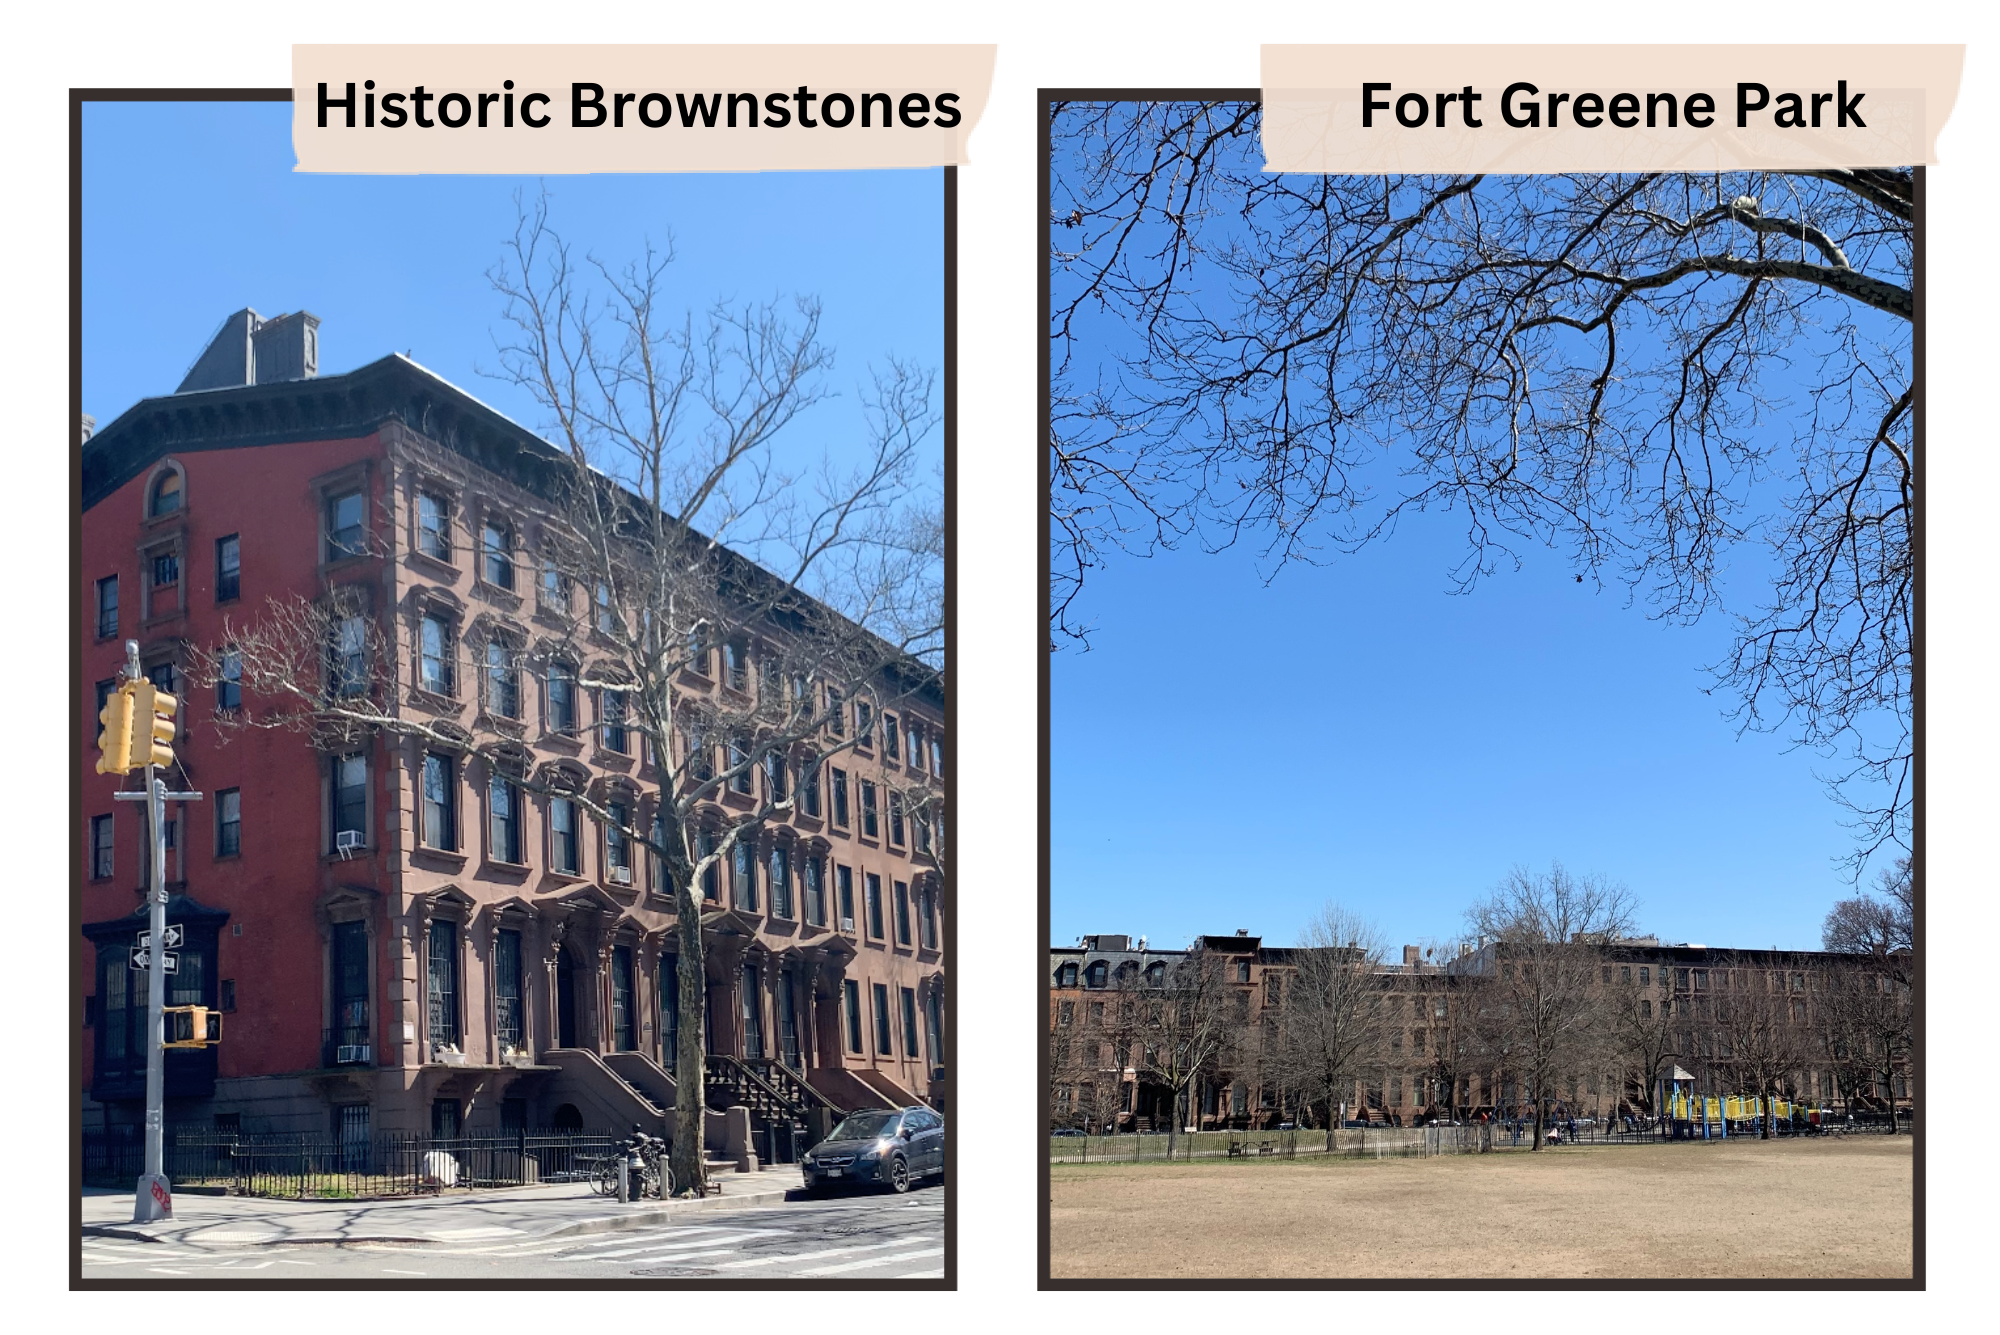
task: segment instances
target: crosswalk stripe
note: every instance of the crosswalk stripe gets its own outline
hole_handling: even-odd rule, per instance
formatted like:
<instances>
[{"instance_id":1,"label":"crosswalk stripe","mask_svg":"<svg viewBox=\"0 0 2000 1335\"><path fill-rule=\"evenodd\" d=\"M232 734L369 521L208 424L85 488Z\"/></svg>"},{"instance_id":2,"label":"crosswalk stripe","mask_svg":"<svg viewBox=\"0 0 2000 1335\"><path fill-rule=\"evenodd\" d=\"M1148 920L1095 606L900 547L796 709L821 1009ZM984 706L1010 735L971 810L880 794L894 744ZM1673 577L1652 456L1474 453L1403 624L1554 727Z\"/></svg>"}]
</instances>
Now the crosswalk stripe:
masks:
<instances>
[{"instance_id":1,"label":"crosswalk stripe","mask_svg":"<svg viewBox=\"0 0 2000 1335\"><path fill-rule=\"evenodd\" d=\"M943 1278L945 1272L941 1269L927 1271L913 1272L897 1277L898 1278Z\"/></svg>"},{"instance_id":2,"label":"crosswalk stripe","mask_svg":"<svg viewBox=\"0 0 2000 1335\"><path fill-rule=\"evenodd\" d=\"M800 1253L778 1254L731 1262L716 1268L721 1269L746 1268L788 1262L801 1262L835 1256L847 1255L909 1245L911 1239L899 1238L894 1241Z\"/></svg>"},{"instance_id":3,"label":"crosswalk stripe","mask_svg":"<svg viewBox=\"0 0 2000 1335\"><path fill-rule=\"evenodd\" d=\"M642 1256L659 1256L693 1247L707 1247L748 1240L752 1238L782 1234L781 1230L755 1230L734 1235L701 1239L659 1248L643 1247L577 1259L585 1259L604 1262Z\"/></svg>"},{"instance_id":4,"label":"crosswalk stripe","mask_svg":"<svg viewBox=\"0 0 2000 1335\"><path fill-rule=\"evenodd\" d=\"M910 1260L942 1255L943 1247L900 1253L893 1255L830 1266L817 1267L799 1272L802 1277L828 1276Z\"/></svg>"}]
</instances>

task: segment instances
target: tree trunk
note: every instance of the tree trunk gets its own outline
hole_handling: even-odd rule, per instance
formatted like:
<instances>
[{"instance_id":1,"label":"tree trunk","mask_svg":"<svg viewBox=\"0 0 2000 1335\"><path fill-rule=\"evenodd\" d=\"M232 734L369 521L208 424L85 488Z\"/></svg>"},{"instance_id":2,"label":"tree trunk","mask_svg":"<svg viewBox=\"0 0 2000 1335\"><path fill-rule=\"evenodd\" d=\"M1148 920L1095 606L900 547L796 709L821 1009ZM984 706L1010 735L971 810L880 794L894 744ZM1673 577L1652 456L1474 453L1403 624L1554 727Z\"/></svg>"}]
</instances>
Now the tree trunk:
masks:
<instances>
[{"instance_id":1,"label":"tree trunk","mask_svg":"<svg viewBox=\"0 0 2000 1335\"><path fill-rule=\"evenodd\" d=\"M676 1056L675 1134L671 1153L674 1184L680 1193L706 1196L704 1129L705 1097L705 1049L704 1036L706 977L699 909L690 876L678 894L676 933L679 953L677 963L678 1046Z\"/></svg>"}]
</instances>

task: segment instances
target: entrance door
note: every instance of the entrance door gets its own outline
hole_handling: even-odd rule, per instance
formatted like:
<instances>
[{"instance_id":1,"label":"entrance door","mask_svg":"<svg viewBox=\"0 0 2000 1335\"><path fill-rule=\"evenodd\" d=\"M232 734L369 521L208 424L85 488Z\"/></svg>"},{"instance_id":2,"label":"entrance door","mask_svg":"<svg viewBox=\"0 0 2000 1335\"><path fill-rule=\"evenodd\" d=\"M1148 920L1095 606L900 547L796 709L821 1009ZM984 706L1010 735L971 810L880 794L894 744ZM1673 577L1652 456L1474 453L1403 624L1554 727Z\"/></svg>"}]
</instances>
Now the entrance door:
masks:
<instances>
[{"instance_id":1,"label":"entrance door","mask_svg":"<svg viewBox=\"0 0 2000 1335\"><path fill-rule=\"evenodd\" d=\"M556 972L558 1046L568 1048L577 1047L577 1035L574 969L569 950L565 948L559 953Z\"/></svg>"},{"instance_id":2,"label":"entrance door","mask_svg":"<svg viewBox=\"0 0 2000 1335\"><path fill-rule=\"evenodd\" d=\"M754 965L745 965L742 970L741 994L744 1029L744 1057L761 1058L765 1055L758 967Z\"/></svg>"},{"instance_id":3,"label":"entrance door","mask_svg":"<svg viewBox=\"0 0 2000 1335\"><path fill-rule=\"evenodd\" d=\"M793 978L788 970L780 972L778 1000L779 1006L781 1058L786 1066L795 1071L802 1070L799 1029Z\"/></svg>"}]
</instances>

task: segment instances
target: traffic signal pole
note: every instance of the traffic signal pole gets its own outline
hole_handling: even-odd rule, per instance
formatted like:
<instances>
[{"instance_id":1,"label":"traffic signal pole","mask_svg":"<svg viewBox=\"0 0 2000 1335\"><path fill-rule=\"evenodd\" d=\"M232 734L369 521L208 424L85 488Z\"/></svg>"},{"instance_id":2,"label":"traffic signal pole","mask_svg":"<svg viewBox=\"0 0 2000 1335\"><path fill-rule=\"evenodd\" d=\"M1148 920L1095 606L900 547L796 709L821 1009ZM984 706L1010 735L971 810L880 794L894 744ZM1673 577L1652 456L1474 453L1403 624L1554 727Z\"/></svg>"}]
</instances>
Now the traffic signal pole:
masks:
<instances>
[{"instance_id":1,"label":"traffic signal pole","mask_svg":"<svg viewBox=\"0 0 2000 1335\"><path fill-rule=\"evenodd\" d=\"M122 799L146 802L150 856L148 895L150 933L147 950L148 1000L145 1135L145 1164L135 1192L134 1223L173 1218L171 1186L164 1172L164 1027L167 919L165 808L166 800L200 800L200 792L168 792L154 761L158 755L172 756L164 747L174 734L171 723L155 723L151 689L142 680L137 641L127 641L126 681L145 686L143 716L135 719L132 730L135 741L145 733L144 794L117 794ZM178 705L170 697L164 697L163 710L170 715ZM154 737L161 737L161 746L153 746Z\"/></svg>"}]
</instances>

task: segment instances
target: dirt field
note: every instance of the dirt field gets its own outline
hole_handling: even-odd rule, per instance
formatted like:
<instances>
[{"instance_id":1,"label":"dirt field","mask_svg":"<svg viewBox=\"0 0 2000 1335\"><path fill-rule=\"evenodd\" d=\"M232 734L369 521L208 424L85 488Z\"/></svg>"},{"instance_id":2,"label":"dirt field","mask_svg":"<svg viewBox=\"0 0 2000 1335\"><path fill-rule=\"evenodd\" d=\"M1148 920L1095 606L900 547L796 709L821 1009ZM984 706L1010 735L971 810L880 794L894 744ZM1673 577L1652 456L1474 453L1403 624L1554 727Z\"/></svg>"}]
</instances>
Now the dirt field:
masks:
<instances>
[{"instance_id":1,"label":"dirt field","mask_svg":"<svg viewBox=\"0 0 2000 1335\"><path fill-rule=\"evenodd\" d=\"M1753 1278L1908 1277L1912 1274L1913 1159L1910 1138L1869 1136L1826 1141L1732 1141L1725 1144L1584 1147L1419 1159L1254 1161L1051 1166L1052 1275L1058 1278L1167 1277Z\"/></svg>"}]
</instances>

